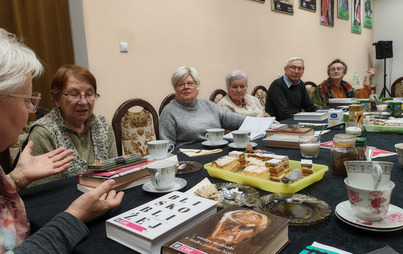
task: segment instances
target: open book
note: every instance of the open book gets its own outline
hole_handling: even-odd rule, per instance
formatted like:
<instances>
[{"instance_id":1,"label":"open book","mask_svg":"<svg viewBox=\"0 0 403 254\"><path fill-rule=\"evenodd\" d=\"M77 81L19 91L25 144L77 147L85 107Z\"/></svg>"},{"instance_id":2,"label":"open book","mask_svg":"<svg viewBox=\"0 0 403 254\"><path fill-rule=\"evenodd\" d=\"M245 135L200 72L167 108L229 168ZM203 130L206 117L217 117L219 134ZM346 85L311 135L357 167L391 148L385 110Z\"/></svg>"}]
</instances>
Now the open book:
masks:
<instances>
[{"instance_id":1,"label":"open book","mask_svg":"<svg viewBox=\"0 0 403 254\"><path fill-rule=\"evenodd\" d=\"M259 117L251 117L247 116L240 127L239 130L247 130L251 131L251 137L250 135L251 140L254 140L264 138L266 135L266 130L270 128L270 127L273 123L275 119L274 117L265 117L267 118ZM232 133L227 133L229 134L224 135L224 139L232 141L233 139Z\"/></svg>"}]
</instances>

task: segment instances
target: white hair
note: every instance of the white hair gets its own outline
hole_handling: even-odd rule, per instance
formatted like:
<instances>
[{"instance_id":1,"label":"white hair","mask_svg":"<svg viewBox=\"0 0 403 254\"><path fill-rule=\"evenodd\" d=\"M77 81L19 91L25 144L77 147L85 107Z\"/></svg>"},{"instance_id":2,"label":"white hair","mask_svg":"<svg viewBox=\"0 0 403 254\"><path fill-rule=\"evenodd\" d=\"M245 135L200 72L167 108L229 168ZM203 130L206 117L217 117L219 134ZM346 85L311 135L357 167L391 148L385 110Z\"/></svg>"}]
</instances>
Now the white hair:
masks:
<instances>
[{"instance_id":1,"label":"white hair","mask_svg":"<svg viewBox=\"0 0 403 254\"><path fill-rule=\"evenodd\" d=\"M22 43L18 41L15 35L6 31L6 30L0 28L0 93L11 93L24 86L28 74L30 74L34 77L39 76L43 71L43 67L39 60L33 51Z\"/></svg>"},{"instance_id":2,"label":"white hair","mask_svg":"<svg viewBox=\"0 0 403 254\"><path fill-rule=\"evenodd\" d=\"M175 89L178 82L183 79L190 75L190 77L191 75L197 84L197 88L201 87L200 86L200 78L198 73L195 68L187 66L180 66L175 72L171 78L171 82L174 89Z\"/></svg>"},{"instance_id":3,"label":"white hair","mask_svg":"<svg viewBox=\"0 0 403 254\"><path fill-rule=\"evenodd\" d=\"M240 79L244 79L247 87L248 85L248 79L247 74L240 70L235 70L231 72L231 73L227 75L226 80L226 86L228 90L230 87L231 81Z\"/></svg>"},{"instance_id":4,"label":"white hair","mask_svg":"<svg viewBox=\"0 0 403 254\"><path fill-rule=\"evenodd\" d=\"M298 57L291 57L293 58L289 58L286 62L285 67L287 67L288 66L290 62L295 61L302 61L304 64L304 60L302 58Z\"/></svg>"}]
</instances>

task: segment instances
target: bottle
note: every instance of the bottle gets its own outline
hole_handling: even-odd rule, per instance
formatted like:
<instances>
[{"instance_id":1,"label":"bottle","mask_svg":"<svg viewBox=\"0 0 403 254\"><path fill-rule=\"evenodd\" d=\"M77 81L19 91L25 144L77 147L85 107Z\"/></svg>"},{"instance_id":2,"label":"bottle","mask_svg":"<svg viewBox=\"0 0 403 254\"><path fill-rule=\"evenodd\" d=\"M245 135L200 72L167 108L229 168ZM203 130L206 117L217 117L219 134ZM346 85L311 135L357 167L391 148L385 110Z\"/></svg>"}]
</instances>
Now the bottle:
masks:
<instances>
[{"instance_id":1,"label":"bottle","mask_svg":"<svg viewBox=\"0 0 403 254\"><path fill-rule=\"evenodd\" d=\"M359 160L366 160L366 154L367 138L363 137L360 137L355 139L355 147L357 150L358 161Z\"/></svg>"},{"instance_id":2,"label":"bottle","mask_svg":"<svg viewBox=\"0 0 403 254\"><path fill-rule=\"evenodd\" d=\"M355 72L353 78L353 83L352 81L353 85L353 86L357 86L360 85L360 78L358 72Z\"/></svg>"},{"instance_id":3,"label":"bottle","mask_svg":"<svg viewBox=\"0 0 403 254\"><path fill-rule=\"evenodd\" d=\"M363 128L363 105L359 104L352 104L350 105L349 106L349 117L348 122L346 126L346 134L352 134L350 135L360 136L362 132Z\"/></svg>"},{"instance_id":4,"label":"bottle","mask_svg":"<svg viewBox=\"0 0 403 254\"><path fill-rule=\"evenodd\" d=\"M358 159L357 149L355 147L355 139L353 135L345 134L336 134L333 139L333 146L331 151L332 157L332 174L341 175L347 176L346 169L344 163L345 161L356 160Z\"/></svg>"}]
</instances>

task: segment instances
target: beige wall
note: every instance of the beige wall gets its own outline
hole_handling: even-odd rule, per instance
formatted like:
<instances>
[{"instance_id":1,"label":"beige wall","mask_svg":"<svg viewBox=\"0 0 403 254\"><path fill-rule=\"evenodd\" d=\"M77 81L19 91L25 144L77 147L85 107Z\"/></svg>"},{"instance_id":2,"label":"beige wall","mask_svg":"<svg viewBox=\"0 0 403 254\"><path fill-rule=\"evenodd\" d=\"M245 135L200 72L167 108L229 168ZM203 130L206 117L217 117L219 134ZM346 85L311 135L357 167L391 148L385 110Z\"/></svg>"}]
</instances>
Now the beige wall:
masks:
<instances>
[{"instance_id":1,"label":"beige wall","mask_svg":"<svg viewBox=\"0 0 403 254\"><path fill-rule=\"evenodd\" d=\"M339 57L348 63L349 71L345 79L351 82L353 73L357 71L363 76L373 61L374 55L372 30L364 29L361 35L351 33L351 19L347 21L336 17L334 28L319 25L320 1L316 13L299 9L295 0L294 16L271 11L271 2L267 0L265 4L249 0L82 0L89 67L98 80L101 97L96 104L95 112L111 119L118 106L127 99L137 97L147 100L158 110L160 103L166 95L174 91L170 83L170 77L179 66L188 65L195 67L199 71L202 81L199 98L208 98L213 89L225 87L224 81L226 74L235 69L241 69L249 75L249 93L256 84L268 86L276 77L278 73L283 74L284 61L293 56L299 56L305 59L306 70L302 80L319 83L327 77L326 70L327 64L335 58ZM119 46L120 41L128 42L129 53L120 53Z\"/></svg>"}]
</instances>

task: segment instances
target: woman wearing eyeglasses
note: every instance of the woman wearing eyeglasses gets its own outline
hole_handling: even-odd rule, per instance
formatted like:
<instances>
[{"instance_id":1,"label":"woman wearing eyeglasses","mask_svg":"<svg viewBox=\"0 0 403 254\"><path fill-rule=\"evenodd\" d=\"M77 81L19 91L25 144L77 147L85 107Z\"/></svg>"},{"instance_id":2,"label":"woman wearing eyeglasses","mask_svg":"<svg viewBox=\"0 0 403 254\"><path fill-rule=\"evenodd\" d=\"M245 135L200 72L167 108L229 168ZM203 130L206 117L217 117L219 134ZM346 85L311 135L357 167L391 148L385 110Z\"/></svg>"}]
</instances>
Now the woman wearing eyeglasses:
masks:
<instances>
[{"instance_id":1,"label":"woman wearing eyeglasses","mask_svg":"<svg viewBox=\"0 0 403 254\"><path fill-rule=\"evenodd\" d=\"M97 161L103 160L117 156L116 143L113 130L110 123L102 116L92 114L95 101L98 97L95 77L86 68L76 65L63 65L54 75L51 87L51 94L53 101L56 106L50 113L36 121L30 126L29 140L32 140L36 144L33 151L33 155L38 155L46 153L60 147L64 147L75 150L74 155L76 158L68 169L59 174L55 175L33 182L30 186L41 184L86 172L88 164Z\"/></svg>"},{"instance_id":2,"label":"woman wearing eyeglasses","mask_svg":"<svg viewBox=\"0 0 403 254\"><path fill-rule=\"evenodd\" d=\"M193 67L183 66L178 68L171 78L172 85L175 90L175 99L164 108L160 117L160 139L170 140L171 142L175 143L177 147L206 140L205 134L207 129L214 128L223 128L227 130L234 130L239 128L244 120L245 116L230 112L223 108L206 99L198 99L200 80L198 73Z\"/></svg>"},{"instance_id":3,"label":"woman wearing eyeglasses","mask_svg":"<svg viewBox=\"0 0 403 254\"><path fill-rule=\"evenodd\" d=\"M329 98L369 98L371 93L370 82L371 78L375 75L376 71L374 68L369 68L367 71L367 75L364 80L364 87L359 91L355 90L349 83L343 80L343 78L347 72L347 66L344 62L339 59L334 59L328 66L327 71L329 78L321 83L316 90L314 95L312 99L316 105L325 106L329 106Z\"/></svg>"}]
</instances>

